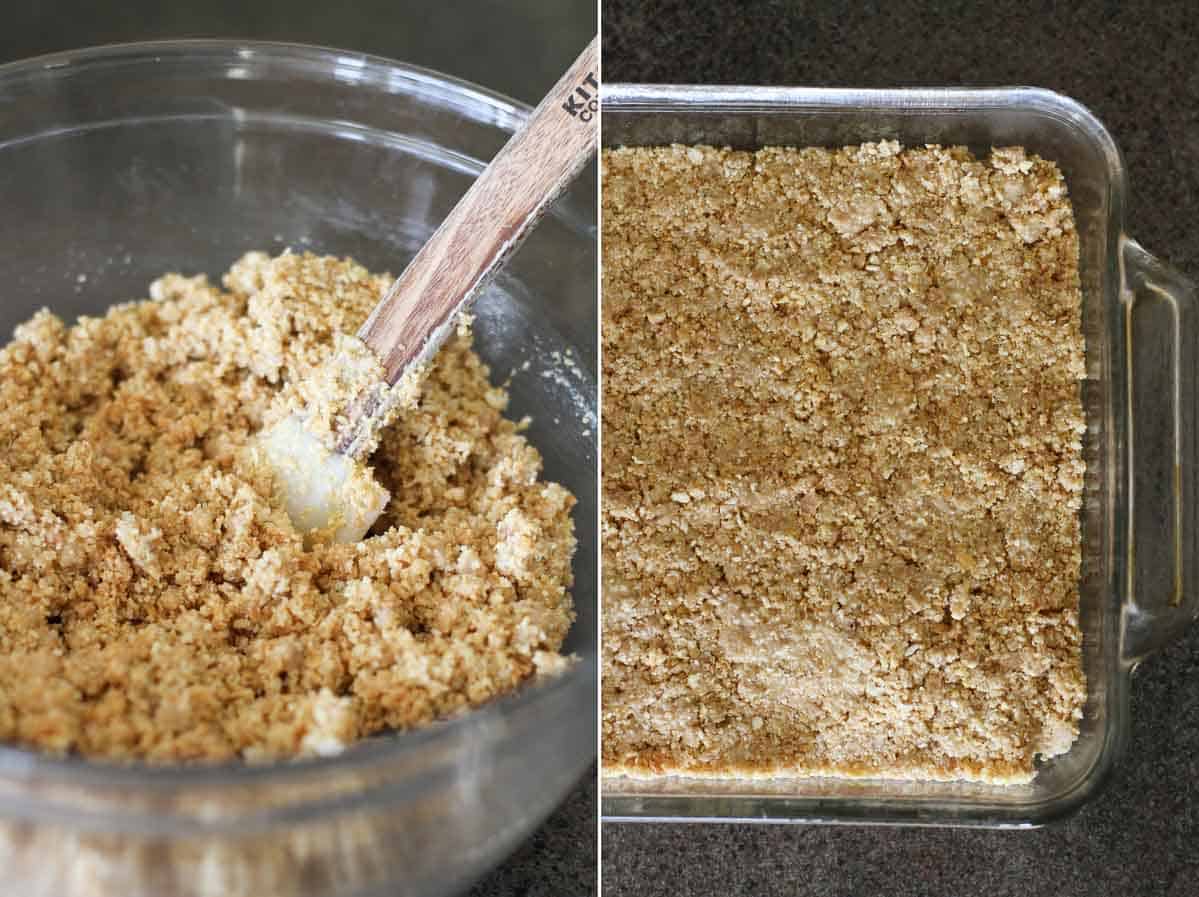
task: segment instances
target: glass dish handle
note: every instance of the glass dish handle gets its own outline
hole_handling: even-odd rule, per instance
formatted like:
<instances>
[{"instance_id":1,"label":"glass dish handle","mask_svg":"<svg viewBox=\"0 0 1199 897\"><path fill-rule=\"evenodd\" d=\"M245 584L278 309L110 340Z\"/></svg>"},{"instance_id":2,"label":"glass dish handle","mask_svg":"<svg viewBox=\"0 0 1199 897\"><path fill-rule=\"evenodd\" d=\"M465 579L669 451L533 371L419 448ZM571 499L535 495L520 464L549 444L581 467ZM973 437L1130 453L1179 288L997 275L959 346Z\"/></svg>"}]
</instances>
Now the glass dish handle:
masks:
<instances>
[{"instance_id":1,"label":"glass dish handle","mask_svg":"<svg viewBox=\"0 0 1199 897\"><path fill-rule=\"evenodd\" d=\"M1199 614L1199 582L1196 577L1199 560L1199 435L1197 431L1197 386L1199 382L1199 302L1195 285L1126 237L1122 242L1123 298L1128 364L1126 470L1130 514L1127 522L1128 568L1122 622L1122 656L1131 666L1177 637Z\"/></svg>"}]
</instances>

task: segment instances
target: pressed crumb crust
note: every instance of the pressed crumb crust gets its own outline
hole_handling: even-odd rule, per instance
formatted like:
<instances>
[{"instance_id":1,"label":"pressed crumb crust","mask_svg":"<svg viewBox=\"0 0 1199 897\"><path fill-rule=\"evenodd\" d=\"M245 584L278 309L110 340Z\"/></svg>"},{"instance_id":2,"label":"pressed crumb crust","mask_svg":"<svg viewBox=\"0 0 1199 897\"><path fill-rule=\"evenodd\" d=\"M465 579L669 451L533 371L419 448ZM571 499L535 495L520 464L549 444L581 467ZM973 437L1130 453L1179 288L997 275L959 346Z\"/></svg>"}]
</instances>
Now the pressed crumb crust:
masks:
<instances>
[{"instance_id":1,"label":"pressed crumb crust","mask_svg":"<svg viewBox=\"0 0 1199 897\"><path fill-rule=\"evenodd\" d=\"M0 738L51 751L155 761L261 759L338 751L353 740L384 729L415 726L486 701L535 675L565 668L559 650L571 618L572 495L557 484L540 481L541 456L504 415L507 392L490 384L465 327L437 356L413 401L383 434L371 463L393 498L369 537L356 544L305 544L273 497L272 479L246 449L256 433L290 409L314 405L297 384L317 381L339 334L354 332L391 281L346 259L250 253L233 266L220 289L199 278L166 275L151 287L153 300L126 304L70 327L46 311L35 316L0 353L0 696Z\"/></svg>"},{"instance_id":2,"label":"pressed crumb crust","mask_svg":"<svg viewBox=\"0 0 1199 897\"><path fill-rule=\"evenodd\" d=\"M622 148L603 153L603 762L606 775L831 775L1019 782L1032 778L1035 758L1062 754L1076 738L1085 693L1078 614L1084 367L1077 237L1063 178L1054 164L1008 147L980 161L963 148L906 148L887 142L837 150L776 148L747 152L701 147Z\"/></svg>"}]
</instances>

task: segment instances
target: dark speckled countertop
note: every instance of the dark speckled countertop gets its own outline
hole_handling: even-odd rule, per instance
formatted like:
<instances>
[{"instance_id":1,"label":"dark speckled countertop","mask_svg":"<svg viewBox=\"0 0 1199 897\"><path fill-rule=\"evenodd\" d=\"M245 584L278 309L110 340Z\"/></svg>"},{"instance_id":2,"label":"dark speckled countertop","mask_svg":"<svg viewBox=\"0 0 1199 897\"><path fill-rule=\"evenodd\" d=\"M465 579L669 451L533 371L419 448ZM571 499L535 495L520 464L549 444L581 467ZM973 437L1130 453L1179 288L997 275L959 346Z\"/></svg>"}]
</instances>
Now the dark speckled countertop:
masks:
<instances>
[{"instance_id":1,"label":"dark speckled countertop","mask_svg":"<svg viewBox=\"0 0 1199 897\"><path fill-rule=\"evenodd\" d=\"M50 52L116 42L192 37L240 38L308 43L372 53L429 67L491 88L528 103L536 103L596 31L596 6L592 0L517 0L513 2L477 2L473 0L429 0L407 3L402 0L354 0L344 3L321 0L235 0L124 0L120 3L76 0L4 3L0 31L0 63ZM596 792L594 767L542 827L502 865L478 883L465 897L587 897L596 893Z\"/></svg>"},{"instance_id":2,"label":"dark speckled countertop","mask_svg":"<svg viewBox=\"0 0 1199 897\"><path fill-rule=\"evenodd\" d=\"M1199 5L1193 2L938 3L934 14L924 4L896 0L845 5L787 2L726 3L697 0L605 0L603 7L604 74L607 81L879 86L1031 84L1059 90L1087 104L1109 127L1125 155L1129 182L1128 232L1150 249L1192 277L1199 278ZM1038 831L1011 832L786 826L609 824L603 826L603 892L606 897L664 897L809 895L1003 897L1192 897L1199 894L1199 636L1197 624L1183 640L1145 662L1135 674L1132 695L1133 734L1127 751L1105 793L1070 820Z\"/></svg>"}]
</instances>

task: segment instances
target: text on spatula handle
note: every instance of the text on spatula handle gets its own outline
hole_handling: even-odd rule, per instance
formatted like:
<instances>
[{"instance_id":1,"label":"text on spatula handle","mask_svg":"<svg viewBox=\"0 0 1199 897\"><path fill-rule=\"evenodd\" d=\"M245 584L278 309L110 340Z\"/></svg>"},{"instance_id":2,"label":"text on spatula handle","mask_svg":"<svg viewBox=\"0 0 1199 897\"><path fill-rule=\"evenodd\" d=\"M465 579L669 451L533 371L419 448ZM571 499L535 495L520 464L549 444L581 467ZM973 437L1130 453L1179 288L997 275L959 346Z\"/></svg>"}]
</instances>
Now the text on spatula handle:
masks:
<instances>
[{"instance_id":1,"label":"text on spatula handle","mask_svg":"<svg viewBox=\"0 0 1199 897\"><path fill-rule=\"evenodd\" d=\"M595 72L588 72L582 81L566 99L561 108L574 117L585 123L591 122L598 111L599 97L599 85Z\"/></svg>"}]
</instances>

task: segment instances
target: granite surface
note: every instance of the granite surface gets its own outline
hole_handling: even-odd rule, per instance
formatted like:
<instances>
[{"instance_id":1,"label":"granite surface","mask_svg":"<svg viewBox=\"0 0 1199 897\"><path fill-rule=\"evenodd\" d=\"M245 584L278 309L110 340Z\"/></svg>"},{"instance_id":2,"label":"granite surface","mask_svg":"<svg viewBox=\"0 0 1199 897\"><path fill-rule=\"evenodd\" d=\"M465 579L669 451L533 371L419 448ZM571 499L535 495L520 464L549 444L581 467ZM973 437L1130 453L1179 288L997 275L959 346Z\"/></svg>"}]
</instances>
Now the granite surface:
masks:
<instances>
[{"instance_id":1,"label":"granite surface","mask_svg":"<svg viewBox=\"0 0 1199 897\"><path fill-rule=\"evenodd\" d=\"M596 32L597 10L593 0L521 0L517 2L475 2L468 0L406 3L395 0L354 0L350 3L331 3L318 0L207 0L201 4L180 0L125 0L121 3L45 0L4 4L0 29L0 63L51 52L115 42L192 37L218 37L300 42L366 52L425 66L478 83L528 103L536 103ZM597 893L596 773L593 767L553 815L509 860L474 886L467 897L583 897Z\"/></svg>"},{"instance_id":2,"label":"granite surface","mask_svg":"<svg viewBox=\"0 0 1199 897\"><path fill-rule=\"evenodd\" d=\"M1084 102L1107 124L1125 154L1130 192L1127 223L1129 234L1194 278L1199 278L1199 4L1138 2L1018 3L1009 2L924 4L899 0L844 5L767 2L736 4L695 0L603 0L604 76L608 82L622 81L871 86L1029 84L1053 88ZM942 895L1002 897L1188 897L1199 894L1199 855L1194 840L1199 822L1199 630L1196 624L1181 641L1145 662L1134 675L1132 694L1133 732L1128 751L1104 794L1070 820L1041 830L1020 832L784 826L604 824L602 872L604 897L832 895Z\"/></svg>"}]
</instances>

